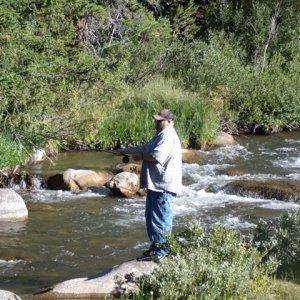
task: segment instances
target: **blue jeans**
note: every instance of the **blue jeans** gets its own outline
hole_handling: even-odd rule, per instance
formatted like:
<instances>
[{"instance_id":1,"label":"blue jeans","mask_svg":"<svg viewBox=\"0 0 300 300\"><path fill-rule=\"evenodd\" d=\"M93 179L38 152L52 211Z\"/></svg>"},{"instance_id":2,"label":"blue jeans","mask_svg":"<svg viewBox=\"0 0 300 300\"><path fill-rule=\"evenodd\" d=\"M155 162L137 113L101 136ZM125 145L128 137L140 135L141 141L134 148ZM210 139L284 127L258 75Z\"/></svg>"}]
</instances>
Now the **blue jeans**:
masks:
<instances>
[{"instance_id":1,"label":"blue jeans","mask_svg":"<svg viewBox=\"0 0 300 300\"><path fill-rule=\"evenodd\" d=\"M174 193L164 192L159 192L148 190L147 193L145 214L146 222L147 233L151 243L151 249L157 254L166 255L169 250L166 241L165 235L171 232L172 228L173 215L172 210L170 204L174 196Z\"/></svg>"}]
</instances>

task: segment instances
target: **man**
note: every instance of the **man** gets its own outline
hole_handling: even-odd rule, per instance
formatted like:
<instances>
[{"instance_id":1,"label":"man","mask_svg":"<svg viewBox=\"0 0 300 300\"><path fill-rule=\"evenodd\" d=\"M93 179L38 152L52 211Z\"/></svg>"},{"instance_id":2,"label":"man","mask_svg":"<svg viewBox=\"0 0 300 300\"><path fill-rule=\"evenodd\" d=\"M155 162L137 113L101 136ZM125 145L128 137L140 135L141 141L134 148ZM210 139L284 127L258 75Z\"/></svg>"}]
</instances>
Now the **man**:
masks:
<instances>
[{"instance_id":1,"label":"man","mask_svg":"<svg viewBox=\"0 0 300 300\"><path fill-rule=\"evenodd\" d=\"M114 153L121 154L131 154L135 160L142 160L142 166L140 182L141 188L147 189L146 208L145 212L147 233L151 243L150 249L142 253L146 257L150 257L157 261L162 260L169 252L165 236L167 233L171 232L172 226L173 215L171 207L171 203L174 197L181 193L182 185L182 159L181 144L177 134L174 128L174 117L171 111L167 109L163 109L158 115L154 115L156 130L156 134L149 142L142 146L116 150Z\"/></svg>"}]
</instances>

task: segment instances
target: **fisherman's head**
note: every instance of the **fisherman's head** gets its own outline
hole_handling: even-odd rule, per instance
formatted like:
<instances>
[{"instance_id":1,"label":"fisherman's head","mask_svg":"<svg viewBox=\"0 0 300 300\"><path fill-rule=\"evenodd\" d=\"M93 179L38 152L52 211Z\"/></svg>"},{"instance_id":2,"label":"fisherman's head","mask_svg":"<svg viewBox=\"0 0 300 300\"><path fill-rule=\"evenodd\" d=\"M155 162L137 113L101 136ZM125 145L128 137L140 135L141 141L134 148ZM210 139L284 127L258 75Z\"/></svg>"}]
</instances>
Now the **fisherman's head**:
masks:
<instances>
[{"instance_id":1,"label":"fisherman's head","mask_svg":"<svg viewBox=\"0 0 300 300\"><path fill-rule=\"evenodd\" d=\"M159 132L174 124L174 116L172 112L168 109L164 109L160 111L159 114L154 115L154 116L156 131Z\"/></svg>"}]
</instances>

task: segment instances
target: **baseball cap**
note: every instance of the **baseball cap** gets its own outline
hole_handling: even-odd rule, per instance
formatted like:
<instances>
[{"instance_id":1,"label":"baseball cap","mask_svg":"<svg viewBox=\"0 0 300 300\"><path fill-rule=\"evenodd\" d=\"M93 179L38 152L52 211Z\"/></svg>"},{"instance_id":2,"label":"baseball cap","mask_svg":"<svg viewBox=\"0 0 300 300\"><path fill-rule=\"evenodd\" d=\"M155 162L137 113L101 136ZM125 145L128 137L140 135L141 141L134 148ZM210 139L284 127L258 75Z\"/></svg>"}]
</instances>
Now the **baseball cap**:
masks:
<instances>
[{"instance_id":1,"label":"baseball cap","mask_svg":"<svg viewBox=\"0 0 300 300\"><path fill-rule=\"evenodd\" d=\"M168 109L164 109L160 111L159 114L157 114L153 116L155 119L159 121L164 120L174 120L174 116L172 112Z\"/></svg>"}]
</instances>

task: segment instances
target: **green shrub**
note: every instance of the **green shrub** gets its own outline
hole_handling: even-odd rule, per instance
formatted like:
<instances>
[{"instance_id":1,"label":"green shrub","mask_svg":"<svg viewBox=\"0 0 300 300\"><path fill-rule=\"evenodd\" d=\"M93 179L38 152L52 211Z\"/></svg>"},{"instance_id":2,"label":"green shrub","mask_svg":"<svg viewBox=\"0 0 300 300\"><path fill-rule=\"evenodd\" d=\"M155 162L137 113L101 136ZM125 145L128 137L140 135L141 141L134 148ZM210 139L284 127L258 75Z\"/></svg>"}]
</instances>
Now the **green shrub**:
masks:
<instances>
[{"instance_id":1,"label":"green shrub","mask_svg":"<svg viewBox=\"0 0 300 300\"><path fill-rule=\"evenodd\" d=\"M206 233L198 226L193 226L174 238L170 238L170 245L173 257L162 262L159 268L154 271L152 275L141 280L140 285L140 292L132 297L138 299L147 299L151 298L158 299L271 299L275 297L275 283L270 275L276 271L277 263L275 260L271 259L266 262L262 262L262 255L254 248L249 246L239 235L236 231L220 228L215 228Z\"/></svg>"},{"instance_id":2,"label":"green shrub","mask_svg":"<svg viewBox=\"0 0 300 300\"><path fill-rule=\"evenodd\" d=\"M253 245L259 249L259 251L266 254L266 259L270 256L275 256L280 262L283 267L285 267L289 265L298 264L300 263L300 211L290 212L284 214L279 217L279 219L272 222L268 222L261 220L258 224L254 232Z\"/></svg>"},{"instance_id":3,"label":"green shrub","mask_svg":"<svg viewBox=\"0 0 300 300\"><path fill-rule=\"evenodd\" d=\"M16 165L20 165L24 160L26 157L26 150L24 146L20 143L16 142L4 135L4 134L0 133L0 169L6 167L15 167Z\"/></svg>"},{"instance_id":4,"label":"green shrub","mask_svg":"<svg viewBox=\"0 0 300 300\"><path fill-rule=\"evenodd\" d=\"M287 59L278 54L274 54L262 69L245 63L245 50L232 35L226 38L224 32L210 34L208 42L198 41L188 44L180 44L172 49L171 62L165 70L167 76L175 77L184 84L186 89L198 92L204 89L209 92L218 95L226 101L219 103L211 103L212 106L219 106L220 114L220 119L229 120L232 125L229 129L253 133L268 133L277 128L283 128L292 129L300 126L300 114L299 81L300 77L299 68L300 64L299 55L294 52L293 59Z\"/></svg>"}]
</instances>

